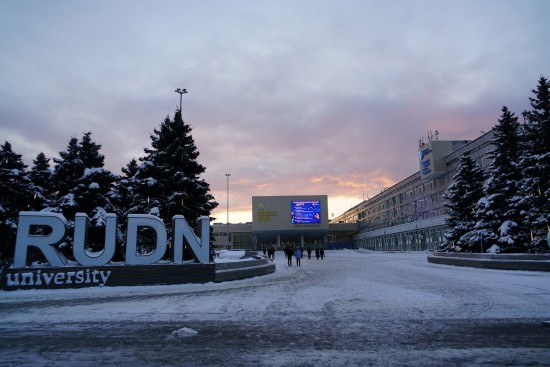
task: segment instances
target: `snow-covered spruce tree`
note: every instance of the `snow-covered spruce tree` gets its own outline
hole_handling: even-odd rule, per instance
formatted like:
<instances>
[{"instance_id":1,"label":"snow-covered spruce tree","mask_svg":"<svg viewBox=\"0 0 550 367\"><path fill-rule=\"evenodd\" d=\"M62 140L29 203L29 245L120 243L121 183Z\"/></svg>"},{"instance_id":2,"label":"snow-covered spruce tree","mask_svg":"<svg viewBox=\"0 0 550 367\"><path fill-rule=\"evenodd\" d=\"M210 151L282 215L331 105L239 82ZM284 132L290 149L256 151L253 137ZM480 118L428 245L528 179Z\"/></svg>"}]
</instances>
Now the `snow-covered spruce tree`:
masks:
<instances>
[{"instance_id":1,"label":"snow-covered spruce tree","mask_svg":"<svg viewBox=\"0 0 550 367\"><path fill-rule=\"evenodd\" d=\"M120 168L123 174L117 178L116 184L114 190L116 194L116 198L115 202L120 211L122 216L126 217L127 214L136 211L130 211L134 200L135 192L134 185L135 177L139 169L138 164L136 159L134 158L124 167Z\"/></svg>"},{"instance_id":2,"label":"snow-covered spruce tree","mask_svg":"<svg viewBox=\"0 0 550 367\"><path fill-rule=\"evenodd\" d=\"M519 164L522 176L520 187L521 196L523 200L522 205L524 209L522 213L532 239L530 247L530 252L545 252L549 250L545 240L550 227L550 82L545 78L541 76L536 90L531 90L535 97L530 97L531 110L523 112L525 123L523 130Z\"/></svg>"},{"instance_id":3,"label":"snow-covered spruce tree","mask_svg":"<svg viewBox=\"0 0 550 367\"><path fill-rule=\"evenodd\" d=\"M525 252L529 243L528 237L521 214L521 198L518 194L521 175L517 165L519 155L518 118L504 106L498 124L493 128L494 136L491 143L494 148L489 157L493 159L488 171L488 175L484 185L484 196L479 200L476 210L477 223L474 230L462 237L469 247L483 246L484 250L493 245L498 245L502 252Z\"/></svg>"},{"instance_id":4,"label":"snow-covered spruce tree","mask_svg":"<svg viewBox=\"0 0 550 367\"><path fill-rule=\"evenodd\" d=\"M29 176L34 186L35 193L34 198L31 204L31 209L39 211L51 205L52 197L52 188L51 177L52 173L49 166L50 159L46 157L44 153L40 152L33 161L33 165L29 173Z\"/></svg>"},{"instance_id":5,"label":"snow-covered spruce tree","mask_svg":"<svg viewBox=\"0 0 550 367\"><path fill-rule=\"evenodd\" d=\"M114 205L116 205L118 211L117 214L118 219L117 224L118 229L117 232L117 241L120 245L115 253L114 261L120 261L124 260L125 246L126 241L127 215L131 213L137 213L137 211L132 210L132 206L135 196L134 184L136 175L138 171L138 164L136 159L132 159L126 166L121 168L123 175L118 176L113 190L114 195L112 201Z\"/></svg>"},{"instance_id":6,"label":"snow-covered spruce tree","mask_svg":"<svg viewBox=\"0 0 550 367\"><path fill-rule=\"evenodd\" d=\"M13 152L11 144L6 141L0 148L0 255L0 267L5 267L9 266L13 263L13 259L19 212L29 210L34 196L34 188L31 180L26 171L26 167L21 158L22 156Z\"/></svg>"},{"instance_id":7,"label":"snow-covered spruce tree","mask_svg":"<svg viewBox=\"0 0 550 367\"><path fill-rule=\"evenodd\" d=\"M88 250L98 251L104 247L105 213L118 213L117 208L111 202L113 184L116 180L116 176L104 168L104 156L99 153L101 146L92 141L90 132L84 134L80 144L76 138L71 138L66 152L59 152L61 159L54 158L55 166L52 178L56 192L57 199L51 210L63 214L69 223L69 235L66 243L61 248L65 256L72 257L72 231L74 227L74 217L77 212L86 213L91 219L90 223L91 227L88 231Z\"/></svg>"},{"instance_id":8,"label":"snow-covered spruce tree","mask_svg":"<svg viewBox=\"0 0 550 367\"><path fill-rule=\"evenodd\" d=\"M182 120L181 109L175 112L173 121L167 116L158 129L151 136L151 148L144 148L145 156L140 159L141 163L134 180L135 197L131 206L131 213L150 213L159 216L165 223L169 231L171 230L171 220L174 215L183 215L192 227L196 228L196 219L201 216L209 216L211 212L218 204L210 193L209 184L199 177L205 172L205 167L197 162L199 154L191 134L192 128Z\"/></svg>"},{"instance_id":9,"label":"snow-covered spruce tree","mask_svg":"<svg viewBox=\"0 0 550 367\"><path fill-rule=\"evenodd\" d=\"M72 137L69 141L66 151L59 152L60 158L53 158L54 164L55 164L53 173L51 178L56 201L64 196L69 194L76 180L81 177L84 169L83 164L78 154L78 140L76 137ZM71 217L76 213L76 208L75 210ZM69 212L68 207L65 212Z\"/></svg>"},{"instance_id":10,"label":"snow-covered spruce tree","mask_svg":"<svg viewBox=\"0 0 550 367\"><path fill-rule=\"evenodd\" d=\"M456 173L453 178L453 183L448 187L443 196L447 201L444 205L448 211L447 225L451 228L444 234L445 240L443 248L450 251L479 252L480 246L471 246L460 238L464 235L474 230L476 222L475 213L475 206L483 194L484 173L469 155L469 153L465 153L460 158Z\"/></svg>"}]
</instances>

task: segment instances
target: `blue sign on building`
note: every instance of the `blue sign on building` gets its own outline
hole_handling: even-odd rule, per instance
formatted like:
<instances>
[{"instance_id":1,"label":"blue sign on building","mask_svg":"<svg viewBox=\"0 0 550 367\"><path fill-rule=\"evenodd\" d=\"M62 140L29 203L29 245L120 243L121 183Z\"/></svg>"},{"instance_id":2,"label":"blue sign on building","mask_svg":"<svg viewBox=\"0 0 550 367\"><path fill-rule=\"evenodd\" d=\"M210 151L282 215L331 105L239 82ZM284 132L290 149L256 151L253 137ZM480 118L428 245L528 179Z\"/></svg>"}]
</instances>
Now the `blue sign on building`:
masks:
<instances>
[{"instance_id":1,"label":"blue sign on building","mask_svg":"<svg viewBox=\"0 0 550 367\"><path fill-rule=\"evenodd\" d=\"M426 175L430 173L431 171L431 161L430 159L426 159L426 160L421 162L422 172L423 175Z\"/></svg>"}]
</instances>

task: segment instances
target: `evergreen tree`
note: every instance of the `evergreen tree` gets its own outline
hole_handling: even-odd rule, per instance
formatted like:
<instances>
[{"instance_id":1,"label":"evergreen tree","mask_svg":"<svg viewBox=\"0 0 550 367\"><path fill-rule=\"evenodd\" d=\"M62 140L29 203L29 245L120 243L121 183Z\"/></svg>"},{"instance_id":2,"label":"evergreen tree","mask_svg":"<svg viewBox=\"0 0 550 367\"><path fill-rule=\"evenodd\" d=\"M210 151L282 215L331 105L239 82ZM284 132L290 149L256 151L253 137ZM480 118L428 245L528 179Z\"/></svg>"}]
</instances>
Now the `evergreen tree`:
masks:
<instances>
[{"instance_id":1,"label":"evergreen tree","mask_svg":"<svg viewBox=\"0 0 550 367\"><path fill-rule=\"evenodd\" d=\"M104 168L104 156L99 153L101 146L91 140L91 131L84 134L79 146L79 150L78 154L83 165L84 170L73 189L75 195L79 205L80 211L91 214L94 214L99 208L103 208L106 212L117 213L117 208L111 203L113 185L118 177ZM97 225L93 221L92 217L92 225Z\"/></svg>"},{"instance_id":2,"label":"evergreen tree","mask_svg":"<svg viewBox=\"0 0 550 367\"><path fill-rule=\"evenodd\" d=\"M160 217L170 230L172 217L177 214L183 215L188 221L190 225L196 229L196 219L201 216L209 215L218 204L209 192L209 184L199 177L205 172L205 168L197 162L199 154L191 134L192 128L182 120L181 110L177 110L172 121L168 115L158 128L151 134L152 148L144 149L146 155L140 159L141 163L134 181L135 196L132 205L131 212L138 213L151 213Z\"/></svg>"},{"instance_id":3,"label":"evergreen tree","mask_svg":"<svg viewBox=\"0 0 550 367\"><path fill-rule=\"evenodd\" d=\"M26 171L26 167L21 158L22 156L13 152L11 144L6 141L0 148L0 237L1 241L0 246L0 267L10 266L13 261L14 250L19 212L29 210L34 196L34 190L33 185Z\"/></svg>"},{"instance_id":4,"label":"evergreen tree","mask_svg":"<svg viewBox=\"0 0 550 367\"><path fill-rule=\"evenodd\" d=\"M52 178L57 190L57 199L53 211L62 213L69 222L70 229L66 244L61 247L66 257L72 256L72 231L74 227L74 217L77 212L86 213L91 219L88 234L88 250L97 251L103 248L106 217L106 213L118 213L116 206L112 204L111 199L114 195L112 187L117 177L104 168L104 156L99 153L101 146L92 141L90 132L84 134L80 144L75 137L70 139L66 152L59 152L61 158L53 160L56 164Z\"/></svg>"},{"instance_id":5,"label":"evergreen tree","mask_svg":"<svg viewBox=\"0 0 550 367\"><path fill-rule=\"evenodd\" d=\"M522 174L521 185L520 185L524 218L532 238L530 251L536 252L547 251L546 240L547 233L550 229L550 82L541 75L537 89L531 91L535 96L530 98L531 110L523 113L526 124L524 125L521 155L519 162L519 167Z\"/></svg>"},{"instance_id":6,"label":"evergreen tree","mask_svg":"<svg viewBox=\"0 0 550 367\"><path fill-rule=\"evenodd\" d=\"M135 193L134 184L135 186L135 177L139 170L137 161L134 157L126 166L121 168L123 175L118 177L116 184L115 190L116 194L116 204L120 211L124 217L130 212L136 212L130 210L134 199Z\"/></svg>"},{"instance_id":7,"label":"evergreen tree","mask_svg":"<svg viewBox=\"0 0 550 367\"><path fill-rule=\"evenodd\" d=\"M478 203L476 213L477 221L475 230L463 237L470 247L483 245L485 250L492 245L498 245L502 252L524 252L528 243L527 232L524 227L521 215L521 197L517 195L521 175L517 165L519 153L519 144L518 131L519 125L518 118L504 106L498 124L493 128L494 136L491 142L494 149L489 156L493 159L489 169L489 173L484 185L484 196Z\"/></svg>"},{"instance_id":8,"label":"evergreen tree","mask_svg":"<svg viewBox=\"0 0 550 367\"><path fill-rule=\"evenodd\" d=\"M117 177L117 178L113 192L113 203L117 208L117 213L118 219L117 223L118 231L118 237L117 242L121 245L118 248L118 252L115 253L115 261L120 261L124 259L125 247L126 240L127 216L130 213L138 213L131 208L134 201L135 193L134 185L135 183L135 176L138 171L137 159L132 159L126 166L121 168L123 175Z\"/></svg>"},{"instance_id":9,"label":"evergreen tree","mask_svg":"<svg viewBox=\"0 0 550 367\"><path fill-rule=\"evenodd\" d=\"M37 155L35 160L33 160L33 165L29 174L29 176L34 185L35 195L31 205L32 210L41 210L49 206L52 200L52 195L51 172L49 163L50 159L45 156L43 152L42 152Z\"/></svg>"},{"instance_id":10,"label":"evergreen tree","mask_svg":"<svg viewBox=\"0 0 550 367\"><path fill-rule=\"evenodd\" d=\"M152 207L158 207L158 214L166 223L170 223L173 215L180 214L186 217L192 226L198 217L210 214L218 204L209 192L209 186L204 180L200 179L200 175L205 172L205 168L197 162L199 154L191 134L192 128L182 120L181 110L177 110L172 121L168 115L159 128L151 135L152 147L144 149L146 156L140 159L142 163L136 176L136 189L141 208L148 208L144 212L149 212Z\"/></svg>"},{"instance_id":11,"label":"evergreen tree","mask_svg":"<svg viewBox=\"0 0 550 367\"><path fill-rule=\"evenodd\" d=\"M475 206L483 194L484 173L473 160L467 152L460 157L457 173L453 177L454 182L449 186L443 196L443 197L449 201L444 204L448 211L447 225L451 228L445 234L445 240L444 247L449 250L459 250L467 252L478 252L479 246L473 247L465 241L461 239L462 236L474 230L476 222L475 213Z\"/></svg>"},{"instance_id":12,"label":"evergreen tree","mask_svg":"<svg viewBox=\"0 0 550 367\"><path fill-rule=\"evenodd\" d=\"M84 170L83 163L79 157L78 151L79 149L78 144L78 140L76 137L72 137L69 141L66 151L59 152L60 158L53 158L54 164L55 164L54 171L51 177L56 199L63 198L64 196L69 194L75 181L81 177Z\"/></svg>"}]
</instances>

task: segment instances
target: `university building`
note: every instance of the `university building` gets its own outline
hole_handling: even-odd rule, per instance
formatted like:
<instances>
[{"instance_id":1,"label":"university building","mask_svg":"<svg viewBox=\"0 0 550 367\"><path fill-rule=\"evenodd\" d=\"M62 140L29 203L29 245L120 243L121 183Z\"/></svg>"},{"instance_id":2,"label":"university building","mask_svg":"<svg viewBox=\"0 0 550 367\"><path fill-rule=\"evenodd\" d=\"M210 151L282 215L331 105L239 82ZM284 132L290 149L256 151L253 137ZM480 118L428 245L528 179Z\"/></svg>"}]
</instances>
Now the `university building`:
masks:
<instances>
[{"instance_id":1,"label":"university building","mask_svg":"<svg viewBox=\"0 0 550 367\"><path fill-rule=\"evenodd\" d=\"M329 223L328 214L328 195L297 195L293 196L252 196L252 210L253 222L241 224L213 224L213 231L216 248L261 250L268 246L273 246L277 249L281 249L286 245L316 248L316 247L328 249L335 248L352 247L354 235L358 233L359 223Z\"/></svg>"},{"instance_id":2,"label":"university building","mask_svg":"<svg viewBox=\"0 0 550 367\"><path fill-rule=\"evenodd\" d=\"M444 204L443 194L453 180L461 156L466 153L484 170L491 164L487 155L492 149L490 142L493 136L493 130L472 141L442 141L430 139L427 143L419 142L418 159L419 171L383 191L374 197L364 201L334 219L333 222L348 223L359 223L359 229L353 240L354 247L383 251L412 251L433 250L443 242L443 234L449 228L446 224L447 213Z\"/></svg>"},{"instance_id":3,"label":"university building","mask_svg":"<svg viewBox=\"0 0 550 367\"><path fill-rule=\"evenodd\" d=\"M430 137L426 143L419 141L418 154L418 171L375 196L360 203L330 221L328 217L327 195L267 196L252 197L252 207L253 219L252 223L236 224L213 224L213 232L216 246L220 248L261 250L264 246L273 244L279 250L286 244L329 248L362 248L381 251L414 251L433 250L443 242L443 235L448 229L446 223L447 213L444 204L443 194L452 182L461 156L466 153L484 170L491 164L488 154L492 149L490 142L493 137L492 130L473 140L443 141Z\"/></svg>"}]
</instances>

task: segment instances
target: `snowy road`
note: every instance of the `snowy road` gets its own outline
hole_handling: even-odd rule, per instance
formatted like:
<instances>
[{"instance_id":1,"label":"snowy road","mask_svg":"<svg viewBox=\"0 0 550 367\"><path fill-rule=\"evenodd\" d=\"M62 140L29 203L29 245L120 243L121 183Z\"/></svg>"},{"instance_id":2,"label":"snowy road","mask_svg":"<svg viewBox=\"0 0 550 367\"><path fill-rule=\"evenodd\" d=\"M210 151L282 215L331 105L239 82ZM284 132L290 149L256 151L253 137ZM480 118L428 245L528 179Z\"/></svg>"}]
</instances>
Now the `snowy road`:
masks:
<instances>
[{"instance_id":1,"label":"snowy road","mask_svg":"<svg viewBox=\"0 0 550 367\"><path fill-rule=\"evenodd\" d=\"M426 253L378 253L346 250L328 252L326 260L304 259L301 267L288 267L281 251L276 256L277 271L273 274L256 278L216 284L148 287L112 287L72 290L0 292L0 366L96 366L100 365L167 366L343 366L550 366L550 329L541 323L550 319L550 273L477 269L427 263ZM171 336L172 332L188 327L198 333L195 337Z\"/></svg>"}]
</instances>

